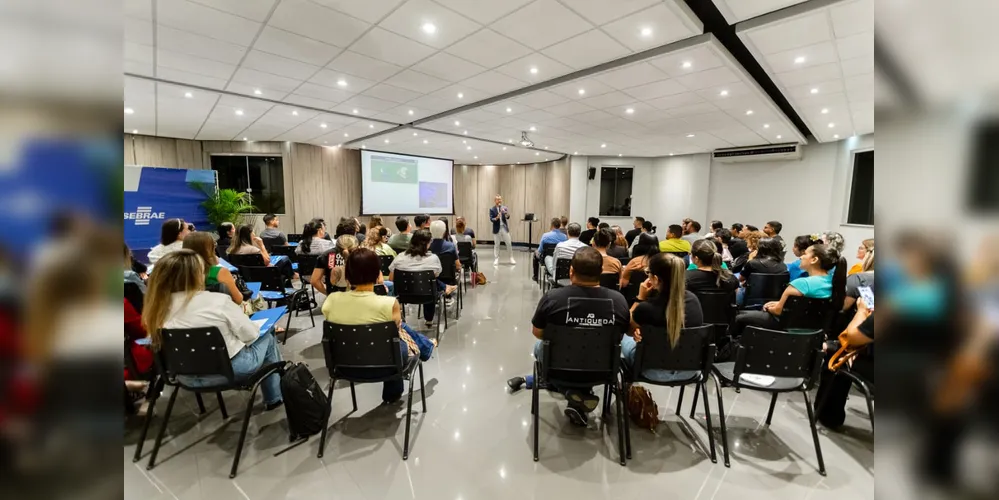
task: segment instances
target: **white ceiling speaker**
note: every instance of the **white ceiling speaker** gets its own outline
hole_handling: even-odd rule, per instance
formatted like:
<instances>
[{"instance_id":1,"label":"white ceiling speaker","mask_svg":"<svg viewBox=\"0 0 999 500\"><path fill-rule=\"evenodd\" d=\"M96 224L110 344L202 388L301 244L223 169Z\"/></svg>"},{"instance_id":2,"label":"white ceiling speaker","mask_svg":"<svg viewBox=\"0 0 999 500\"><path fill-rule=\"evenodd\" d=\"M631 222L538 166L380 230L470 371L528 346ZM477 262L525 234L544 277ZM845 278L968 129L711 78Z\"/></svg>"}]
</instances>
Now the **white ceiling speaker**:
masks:
<instances>
[{"instance_id":1,"label":"white ceiling speaker","mask_svg":"<svg viewBox=\"0 0 999 500\"><path fill-rule=\"evenodd\" d=\"M534 142L530 140L526 131L522 131L522 137L520 143L523 147L525 147L529 148L534 146Z\"/></svg>"}]
</instances>

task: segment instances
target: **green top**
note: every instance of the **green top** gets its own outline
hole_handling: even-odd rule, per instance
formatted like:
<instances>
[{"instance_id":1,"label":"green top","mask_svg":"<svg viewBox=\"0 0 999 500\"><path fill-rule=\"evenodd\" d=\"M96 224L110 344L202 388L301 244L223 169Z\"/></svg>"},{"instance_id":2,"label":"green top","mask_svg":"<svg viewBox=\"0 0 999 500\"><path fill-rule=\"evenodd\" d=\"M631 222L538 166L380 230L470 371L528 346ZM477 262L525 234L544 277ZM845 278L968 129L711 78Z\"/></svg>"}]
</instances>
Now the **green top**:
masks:
<instances>
[{"instance_id":1,"label":"green top","mask_svg":"<svg viewBox=\"0 0 999 500\"><path fill-rule=\"evenodd\" d=\"M690 263L687 269L688 270L695 270L697 269L697 265L693 263ZM723 262L722 264L722 268L724 269L728 269L727 263Z\"/></svg>"},{"instance_id":2,"label":"green top","mask_svg":"<svg viewBox=\"0 0 999 500\"><path fill-rule=\"evenodd\" d=\"M205 284L208 286L214 285L219 283L218 279L217 279L219 271L221 270L221 265L216 265L211 267L208 271Z\"/></svg>"}]
</instances>

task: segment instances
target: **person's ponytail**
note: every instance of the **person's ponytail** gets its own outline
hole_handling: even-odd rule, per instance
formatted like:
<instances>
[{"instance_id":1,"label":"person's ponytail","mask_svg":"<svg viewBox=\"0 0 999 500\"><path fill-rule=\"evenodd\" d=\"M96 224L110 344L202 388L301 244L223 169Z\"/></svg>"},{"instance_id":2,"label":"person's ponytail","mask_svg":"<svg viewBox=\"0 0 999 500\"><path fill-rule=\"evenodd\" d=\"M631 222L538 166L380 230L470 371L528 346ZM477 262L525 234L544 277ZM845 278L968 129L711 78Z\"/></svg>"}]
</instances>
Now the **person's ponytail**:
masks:
<instances>
[{"instance_id":1,"label":"person's ponytail","mask_svg":"<svg viewBox=\"0 0 999 500\"><path fill-rule=\"evenodd\" d=\"M723 268L723 259L721 253L715 252L712 258L712 269L716 277L716 286L719 288L723 288L723 282L728 280L731 273L727 270Z\"/></svg>"},{"instance_id":2,"label":"person's ponytail","mask_svg":"<svg viewBox=\"0 0 999 500\"><path fill-rule=\"evenodd\" d=\"M848 268L847 260L839 254L834 272L832 284L832 305L835 311L842 310L846 295L846 287Z\"/></svg>"},{"instance_id":3,"label":"person's ponytail","mask_svg":"<svg viewBox=\"0 0 999 500\"><path fill-rule=\"evenodd\" d=\"M318 233L318 226L313 222L309 222L304 225L303 229L302 238L299 244L300 253L307 255L310 253L312 241Z\"/></svg>"}]
</instances>

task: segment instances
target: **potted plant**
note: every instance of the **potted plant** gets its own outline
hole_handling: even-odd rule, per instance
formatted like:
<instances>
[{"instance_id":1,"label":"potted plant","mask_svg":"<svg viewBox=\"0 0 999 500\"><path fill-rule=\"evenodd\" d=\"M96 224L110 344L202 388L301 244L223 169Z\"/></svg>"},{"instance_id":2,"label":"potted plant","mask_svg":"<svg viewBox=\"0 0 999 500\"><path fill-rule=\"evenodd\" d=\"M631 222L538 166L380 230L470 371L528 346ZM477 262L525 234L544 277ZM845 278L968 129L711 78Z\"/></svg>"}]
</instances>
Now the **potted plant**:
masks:
<instances>
[{"instance_id":1,"label":"potted plant","mask_svg":"<svg viewBox=\"0 0 999 500\"><path fill-rule=\"evenodd\" d=\"M238 226L244 223L246 214L252 213L256 210L247 193L229 189L213 189L207 193L209 198L200 205L205 209L208 220L215 228L225 222L230 222Z\"/></svg>"}]
</instances>

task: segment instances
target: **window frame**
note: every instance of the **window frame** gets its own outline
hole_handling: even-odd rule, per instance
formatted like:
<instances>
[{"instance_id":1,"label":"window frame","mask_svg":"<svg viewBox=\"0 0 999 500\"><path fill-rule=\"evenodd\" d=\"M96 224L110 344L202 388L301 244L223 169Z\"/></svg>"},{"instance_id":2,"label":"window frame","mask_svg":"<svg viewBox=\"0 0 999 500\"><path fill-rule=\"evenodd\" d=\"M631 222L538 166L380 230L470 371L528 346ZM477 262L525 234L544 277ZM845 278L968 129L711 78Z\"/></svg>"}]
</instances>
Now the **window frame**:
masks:
<instances>
[{"instance_id":1,"label":"window frame","mask_svg":"<svg viewBox=\"0 0 999 500\"><path fill-rule=\"evenodd\" d=\"M208 164L207 168L214 171L216 175L216 185L218 190L218 182L217 180L218 172L212 169L211 158L216 156L223 157L265 157L280 158L282 165L282 179L284 180L286 175L285 168L285 163L286 159L284 154L280 153L244 152L209 152ZM282 195L284 199L284 213L275 213L275 215L287 216L288 208L288 193L287 182L283 182ZM248 169L249 165L247 163L247 177L249 180L249 173ZM261 214L267 213L265 212L258 212ZM253 194L251 192L251 200Z\"/></svg>"},{"instance_id":2,"label":"window frame","mask_svg":"<svg viewBox=\"0 0 999 500\"><path fill-rule=\"evenodd\" d=\"M618 165L601 165L598 167L600 170L600 175L597 181L597 190L598 198L597 202L598 206L598 212L597 217L619 217L630 218L632 213L634 212L633 207L628 215L615 215L602 213L602 193L603 171L605 169L611 168L616 169L626 169L631 170L631 174L632 188L629 197L631 197L633 202L635 174L635 165Z\"/></svg>"},{"instance_id":3,"label":"window frame","mask_svg":"<svg viewBox=\"0 0 999 500\"><path fill-rule=\"evenodd\" d=\"M853 195L854 177L856 166L856 157L858 153L874 152L876 147L870 146L850 150L850 158L845 185L845 190L843 210L841 222L841 226L864 228L874 228L875 224L867 224L853 223L849 221L852 195Z\"/></svg>"}]
</instances>

